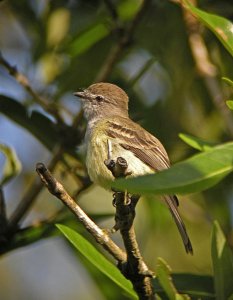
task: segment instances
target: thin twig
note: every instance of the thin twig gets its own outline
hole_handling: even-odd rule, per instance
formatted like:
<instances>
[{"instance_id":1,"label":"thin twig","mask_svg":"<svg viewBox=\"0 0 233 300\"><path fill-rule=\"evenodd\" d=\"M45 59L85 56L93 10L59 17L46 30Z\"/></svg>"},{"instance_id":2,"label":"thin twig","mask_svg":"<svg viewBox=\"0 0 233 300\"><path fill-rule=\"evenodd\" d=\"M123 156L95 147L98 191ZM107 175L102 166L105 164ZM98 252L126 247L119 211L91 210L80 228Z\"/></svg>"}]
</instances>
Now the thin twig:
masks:
<instances>
[{"instance_id":1,"label":"thin twig","mask_svg":"<svg viewBox=\"0 0 233 300\"><path fill-rule=\"evenodd\" d=\"M182 1L178 3L180 3L183 10L184 18L187 30L190 47L196 66L199 75L203 80L207 90L214 104L218 110L224 120L228 130L229 134L233 137L233 121L232 116L230 111L227 107L224 100L225 98L220 85L218 77L217 70L216 66L212 62L207 47L203 38L200 32L200 25L197 19L183 6ZM195 7L196 5L196 0L190 0Z\"/></svg>"},{"instance_id":2,"label":"thin twig","mask_svg":"<svg viewBox=\"0 0 233 300\"><path fill-rule=\"evenodd\" d=\"M36 199L43 187L43 186L40 181L36 178L35 178L29 189L21 200L10 218L9 223L7 229L7 233L12 235L17 228L18 224L25 216ZM63 155L65 150L62 144L61 144L56 147L52 158L49 164L49 168L52 172L61 159ZM70 129L75 129L78 125L82 117L82 112L80 112L77 117L75 117L72 123L72 125ZM85 188L88 185L84 183Z\"/></svg>"},{"instance_id":3,"label":"thin twig","mask_svg":"<svg viewBox=\"0 0 233 300\"><path fill-rule=\"evenodd\" d=\"M24 218L26 214L29 210L31 206L32 205L39 194L43 187L43 186L40 181L36 178L35 178L29 189L21 200L13 213L10 218L9 221L7 229L7 233L10 234L14 233L14 232L17 228L19 222ZM49 164L49 169L54 170L57 164L60 160L63 153L63 151L59 146Z\"/></svg>"},{"instance_id":4,"label":"thin twig","mask_svg":"<svg viewBox=\"0 0 233 300\"><path fill-rule=\"evenodd\" d=\"M3 56L0 51L0 64L2 65L8 70L9 74L15 78L21 86L23 86L26 91L31 95L36 102L40 105L49 113L54 116L58 123L62 124L64 123L62 118L60 115L58 108L54 104L50 103L43 98L35 91L31 85L30 86L29 80L26 76L17 70L16 66L11 65Z\"/></svg>"},{"instance_id":5,"label":"thin twig","mask_svg":"<svg viewBox=\"0 0 233 300\"><path fill-rule=\"evenodd\" d=\"M107 233L96 225L85 213L75 201L67 192L64 188L61 183L56 180L42 163L38 163L36 168L37 172L40 177L42 182L47 188L51 194L52 194L62 201L80 221L91 235L95 238L96 241L100 244L117 260L119 264L124 264L126 260L126 256L124 252L112 241Z\"/></svg>"},{"instance_id":6,"label":"thin twig","mask_svg":"<svg viewBox=\"0 0 233 300\"><path fill-rule=\"evenodd\" d=\"M128 28L124 30L121 31L121 34L116 44L111 49L102 67L98 73L95 79L95 82L106 81L112 71L113 68L115 64L118 60L122 53L132 41L135 30L141 19L151 0L144 0L140 8L131 22Z\"/></svg>"}]
</instances>

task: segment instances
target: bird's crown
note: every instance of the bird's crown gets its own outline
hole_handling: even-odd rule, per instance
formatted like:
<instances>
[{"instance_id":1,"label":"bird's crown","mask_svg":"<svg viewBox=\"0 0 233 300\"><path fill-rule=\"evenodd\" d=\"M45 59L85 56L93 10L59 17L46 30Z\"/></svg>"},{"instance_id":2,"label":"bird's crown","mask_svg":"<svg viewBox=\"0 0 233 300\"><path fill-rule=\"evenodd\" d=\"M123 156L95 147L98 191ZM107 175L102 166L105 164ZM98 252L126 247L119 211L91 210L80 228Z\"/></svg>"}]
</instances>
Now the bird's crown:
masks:
<instances>
[{"instance_id":1,"label":"bird's crown","mask_svg":"<svg viewBox=\"0 0 233 300\"><path fill-rule=\"evenodd\" d=\"M101 95L109 99L116 98L123 100L127 102L128 102L128 97L127 95L121 88L114 84L101 82L102 83L97 83L93 84L87 88L88 91L93 94L97 95Z\"/></svg>"}]
</instances>

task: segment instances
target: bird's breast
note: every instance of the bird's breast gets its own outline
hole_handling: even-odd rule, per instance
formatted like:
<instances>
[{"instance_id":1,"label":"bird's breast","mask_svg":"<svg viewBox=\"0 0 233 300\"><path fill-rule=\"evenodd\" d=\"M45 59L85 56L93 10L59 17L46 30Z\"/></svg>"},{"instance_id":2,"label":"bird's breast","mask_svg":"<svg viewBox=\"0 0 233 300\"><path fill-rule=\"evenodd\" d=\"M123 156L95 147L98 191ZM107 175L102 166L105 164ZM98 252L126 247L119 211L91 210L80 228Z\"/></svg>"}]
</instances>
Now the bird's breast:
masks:
<instances>
[{"instance_id":1,"label":"bird's breast","mask_svg":"<svg viewBox=\"0 0 233 300\"><path fill-rule=\"evenodd\" d=\"M127 171L132 175L128 175L132 177L148 174L154 172L149 166L144 163L139 159L129 150L125 149L120 145L120 141L116 138L112 138L108 136L103 132L98 132L98 134L95 133L91 135L89 140L87 144L87 154L86 163L89 176L92 181L96 183L105 188L109 187L109 181L115 180L112 174L105 165L104 161L108 159L108 153L111 149L110 156L111 159L115 160L119 157L123 157L127 161L128 167ZM110 144L110 150L109 148L109 143Z\"/></svg>"}]
</instances>

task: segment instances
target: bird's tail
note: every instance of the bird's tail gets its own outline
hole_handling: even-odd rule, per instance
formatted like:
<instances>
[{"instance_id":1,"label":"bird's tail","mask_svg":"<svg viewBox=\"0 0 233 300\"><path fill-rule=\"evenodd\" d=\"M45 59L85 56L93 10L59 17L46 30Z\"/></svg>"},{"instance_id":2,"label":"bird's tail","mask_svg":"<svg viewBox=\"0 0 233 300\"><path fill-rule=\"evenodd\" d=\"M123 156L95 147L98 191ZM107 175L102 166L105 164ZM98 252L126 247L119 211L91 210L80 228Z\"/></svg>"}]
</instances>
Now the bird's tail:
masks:
<instances>
[{"instance_id":1,"label":"bird's tail","mask_svg":"<svg viewBox=\"0 0 233 300\"><path fill-rule=\"evenodd\" d=\"M178 211L178 200L176 196L164 196L164 198L169 208L177 226L181 236L187 253L193 254L193 250L191 242L187 233L185 225L181 218L181 217Z\"/></svg>"}]
</instances>

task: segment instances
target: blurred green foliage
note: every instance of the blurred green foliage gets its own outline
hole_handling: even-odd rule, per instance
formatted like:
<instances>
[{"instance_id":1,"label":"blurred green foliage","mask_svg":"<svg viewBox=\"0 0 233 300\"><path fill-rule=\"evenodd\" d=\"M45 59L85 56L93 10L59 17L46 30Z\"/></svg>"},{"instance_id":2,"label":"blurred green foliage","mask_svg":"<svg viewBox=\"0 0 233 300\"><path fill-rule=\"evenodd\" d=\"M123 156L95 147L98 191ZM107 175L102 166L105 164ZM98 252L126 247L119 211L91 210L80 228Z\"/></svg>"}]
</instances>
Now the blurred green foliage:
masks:
<instances>
[{"instance_id":1,"label":"blurred green foliage","mask_svg":"<svg viewBox=\"0 0 233 300\"><path fill-rule=\"evenodd\" d=\"M104 226L111 226L107 221L112 213L109 195L94 187L89 190L80 146L84 131L85 122L80 114L75 128L71 126L73 119L79 114L80 106L72 96L72 92L93 83L109 62L109 56L120 42L121 38L140 9L142 0L112 0L115 12L110 10L105 1L90 0L82 1L48 1L10 0L0 2L0 43L1 53L10 64L26 75L33 89L54 108L60 112L64 123L58 122L52 110L47 110L25 89L10 76L4 66L0 64L0 112L4 118L0 119L0 127L8 118L16 127L21 127L41 142L40 157L34 158L33 166L29 164L29 157L23 160L21 175L8 182L10 192L5 194L19 203L35 176L34 165L42 158L46 148L52 158L57 147L63 147L63 155L57 164L54 172L73 194L79 189L86 191L77 197L88 213L95 215L94 219ZM172 162L180 161L185 165L185 160L200 150L205 152L198 154L205 159L200 162L208 176L208 151L217 151L212 146L231 141L233 136L232 130L233 118L231 114L232 104L229 100L226 107L225 101L232 98L233 62L232 55L232 35L233 5L230 1L204 0L198 3L199 9L187 4L183 10L175 1L152 0L140 19L130 40L124 45L104 80L120 85L130 96L130 116L160 139L166 147ZM136 229L143 254L151 267L158 270L158 278L155 282L155 289L162 299L187 299L179 293L190 294L192 299L226 299L231 296L232 268L232 254L228 244L233 245L233 200L232 173L209 190L182 197L180 208L194 245L194 258L185 256L174 225L166 208L152 198L139 201L136 222ZM32 226L22 227L7 246L2 238L4 252L15 249L58 234L54 227L54 222L75 226L74 220L62 212L56 215L57 205L51 205L55 218L47 220L46 209L51 200L48 193L36 194L42 204L38 207L32 206ZM209 77L200 73L190 45L190 31L184 16L188 8L201 22L197 32L203 39L209 59L215 71ZM78 254L78 258L89 271L89 275L99 288L103 299L127 299L104 274L99 275L90 263ZM11 179L19 172L19 160L13 151L7 148L6 158L7 174L3 172L2 182ZM29 147L32 155L37 151L29 142L14 143L14 137L9 134L6 126L0 133L0 144L12 145L16 152ZM220 151L219 154L230 171L232 167L232 150L228 149L227 162ZM215 222L212 241L212 259L210 251L212 223L216 218L225 234ZM163 257L172 268L172 275L163 260L157 261L157 257ZM13 209L6 198L8 211L14 211L15 203ZM214 164L222 167L221 160ZM17 179L21 188L16 190ZM179 139L179 132L186 134ZM171 277L174 283L166 282ZM38 222L38 215L44 222ZM81 232L88 239L88 233ZM215 102L214 94L220 102Z\"/></svg>"}]
</instances>

